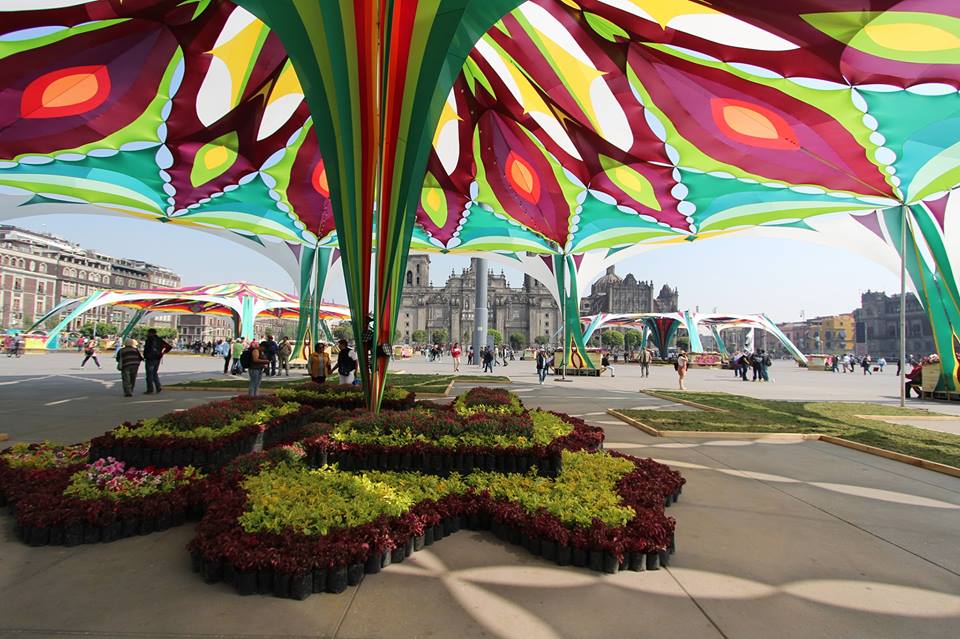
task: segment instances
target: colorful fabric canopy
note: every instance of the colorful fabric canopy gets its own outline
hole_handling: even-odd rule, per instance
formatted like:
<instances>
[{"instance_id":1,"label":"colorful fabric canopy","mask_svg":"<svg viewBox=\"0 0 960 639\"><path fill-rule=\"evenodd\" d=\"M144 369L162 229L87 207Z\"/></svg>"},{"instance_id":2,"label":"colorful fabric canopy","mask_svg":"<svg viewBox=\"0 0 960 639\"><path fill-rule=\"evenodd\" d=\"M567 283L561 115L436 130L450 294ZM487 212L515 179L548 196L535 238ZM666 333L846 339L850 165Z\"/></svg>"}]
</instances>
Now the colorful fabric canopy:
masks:
<instances>
[{"instance_id":1,"label":"colorful fabric canopy","mask_svg":"<svg viewBox=\"0 0 960 639\"><path fill-rule=\"evenodd\" d=\"M787 6L743 0L449 0L238 0L242 8L224 0L9 0L0 25L0 201L20 206L0 213L11 218L40 203L91 204L113 212L201 228L225 228L257 244L279 241L298 257L340 244L356 327L362 330L373 290L377 342L391 336L407 248L457 252L540 253L551 259L557 280L570 282L576 256L597 250L611 257L639 246L696 241L759 226L801 226L814 216L910 206L919 226L943 225L932 205L960 181L960 8L951 0L797 0ZM924 284L918 267L910 273L928 308L943 302L926 291L950 291L952 267L936 262L930 270L938 285ZM940 347L951 352L959 329L949 321ZM368 259L375 236L381 248L372 276Z\"/></svg>"},{"instance_id":2,"label":"colorful fabric canopy","mask_svg":"<svg viewBox=\"0 0 960 639\"><path fill-rule=\"evenodd\" d=\"M256 285L240 282L226 284L177 288L133 289L99 289L82 298L63 300L35 323L32 330L52 318L68 313L47 336L47 347L55 347L60 333L77 317L93 308L109 305L132 309L136 311L124 331L125 335L148 313L212 315L230 317L234 320L236 333L246 339L254 338L254 323L257 318L300 319L300 303L295 297ZM317 306L318 319L346 320L351 316L347 307L324 303Z\"/></svg>"}]
</instances>

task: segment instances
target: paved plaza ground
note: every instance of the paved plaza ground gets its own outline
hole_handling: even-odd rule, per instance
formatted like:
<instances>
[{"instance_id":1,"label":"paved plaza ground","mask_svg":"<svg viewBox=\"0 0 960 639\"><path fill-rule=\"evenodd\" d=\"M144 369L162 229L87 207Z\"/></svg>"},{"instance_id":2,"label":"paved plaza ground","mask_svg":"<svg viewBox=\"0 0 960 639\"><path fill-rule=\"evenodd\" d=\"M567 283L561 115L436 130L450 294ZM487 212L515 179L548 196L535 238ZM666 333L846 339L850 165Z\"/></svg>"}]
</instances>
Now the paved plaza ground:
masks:
<instances>
[{"instance_id":1,"label":"paved plaza ground","mask_svg":"<svg viewBox=\"0 0 960 639\"><path fill-rule=\"evenodd\" d=\"M677 519L677 550L667 570L601 576L583 569L556 567L486 533L461 531L339 595L315 595L302 602L264 597L240 598L225 584L207 585L191 571L184 546L192 536L192 525L102 545L30 548L15 540L11 517L0 515L0 637L496 637L843 638L956 637L960 616L960 479L823 443L652 438L606 415L606 408L677 408L675 404L639 393L638 368L619 365L616 376L537 385L532 363L517 361L496 373L509 375L525 404L578 415L607 431L606 447L657 459L681 471L688 480L681 500L667 512ZM118 375L107 362L101 371L78 370L79 357L60 354L0 360L0 429L16 441L56 440L75 441L102 433L121 420L155 415L230 394L167 390L159 396L121 397ZM880 377L809 372L777 361L772 384L738 383L729 371L693 370L688 385L692 390L719 390L772 399L897 402L897 382L892 370ZM169 356L160 373L168 382L213 376L220 361L209 357ZM411 373L450 372L451 364L412 360L394 365ZM673 388L677 379L671 367L655 367L645 388ZM960 416L960 406L912 401L913 405ZM924 427L950 429L953 421L919 423Z\"/></svg>"}]
</instances>

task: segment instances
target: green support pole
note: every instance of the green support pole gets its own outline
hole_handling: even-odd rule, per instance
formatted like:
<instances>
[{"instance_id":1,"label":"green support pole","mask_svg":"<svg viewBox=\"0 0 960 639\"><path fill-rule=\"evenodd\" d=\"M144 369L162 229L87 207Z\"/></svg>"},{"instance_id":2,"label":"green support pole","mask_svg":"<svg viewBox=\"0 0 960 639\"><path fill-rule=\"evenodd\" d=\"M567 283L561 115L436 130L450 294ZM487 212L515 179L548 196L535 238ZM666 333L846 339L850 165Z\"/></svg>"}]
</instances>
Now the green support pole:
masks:
<instances>
[{"instance_id":1,"label":"green support pole","mask_svg":"<svg viewBox=\"0 0 960 639\"><path fill-rule=\"evenodd\" d=\"M710 327L712 335L715 341L717 348L718 352L724 357L729 359L730 355L721 336L720 331L716 326L712 325Z\"/></svg>"},{"instance_id":2,"label":"green support pole","mask_svg":"<svg viewBox=\"0 0 960 639\"><path fill-rule=\"evenodd\" d=\"M692 315L689 311L684 311L684 320L688 335L688 352L695 353L703 353L703 347L700 338L697 325Z\"/></svg>"},{"instance_id":3,"label":"green support pole","mask_svg":"<svg viewBox=\"0 0 960 639\"><path fill-rule=\"evenodd\" d=\"M557 278L558 291L560 298L565 331L563 360L565 368L571 365L572 353L574 346L580 354L584 368L595 369L594 364L587 355L583 334L579 319L579 300L575 263L571 255L553 255L554 272Z\"/></svg>"},{"instance_id":4,"label":"green support pole","mask_svg":"<svg viewBox=\"0 0 960 639\"><path fill-rule=\"evenodd\" d=\"M334 338L333 334L329 327L325 319L320 319L319 322L321 328L324 334L327 341L333 342Z\"/></svg>"},{"instance_id":5,"label":"green support pole","mask_svg":"<svg viewBox=\"0 0 960 639\"><path fill-rule=\"evenodd\" d=\"M254 301L252 297L247 296L242 298L242 310L240 318L240 329L242 336L246 341L255 337L255 318L253 312L253 307Z\"/></svg>"},{"instance_id":6,"label":"green support pole","mask_svg":"<svg viewBox=\"0 0 960 639\"><path fill-rule=\"evenodd\" d=\"M313 275L316 259L316 247L304 247L301 251L299 293L300 303L296 339L293 352L295 358L308 355L311 344L304 349L305 338L308 332L313 303Z\"/></svg>"},{"instance_id":7,"label":"green support pole","mask_svg":"<svg viewBox=\"0 0 960 639\"><path fill-rule=\"evenodd\" d=\"M149 311L145 309L140 309L135 312L128 323L120 334L120 339L126 339L135 327Z\"/></svg>"}]
</instances>

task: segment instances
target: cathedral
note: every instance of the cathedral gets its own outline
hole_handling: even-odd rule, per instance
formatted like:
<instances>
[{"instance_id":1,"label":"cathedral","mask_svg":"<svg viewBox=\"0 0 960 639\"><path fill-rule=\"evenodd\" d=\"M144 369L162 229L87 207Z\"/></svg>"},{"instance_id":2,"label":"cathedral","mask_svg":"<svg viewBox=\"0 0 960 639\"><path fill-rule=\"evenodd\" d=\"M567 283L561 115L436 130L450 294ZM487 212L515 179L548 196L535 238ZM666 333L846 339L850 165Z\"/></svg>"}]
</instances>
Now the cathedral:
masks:
<instances>
[{"instance_id":1,"label":"cathedral","mask_svg":"<svg viewBox=\"0 0 960 639\"><path fill-rule=\"evenodd\" d=\"M423 330L430 336L436 331L445 332L448 342L458 341L470 345L474 316L475 288L474 262L459 273L452 273L443 286L431 286L429 255L412 255L408 257L403 291L397 326L400 341L411 344L414 331ZM556 335L562 328L561 316L555 301L547 288L529 275L525 275L522 288L511 288L504 273L495 274L491 269L488 273L488 327L499 331L506 342L515 332L524 336L524 346L532 344L538 336L545 336L552 342L557 341ZM604 276L593 285L590 295L583 298L581 309L584 314L600 312L631 312L668 311L677 309L677 291L665 285L654 299L652 282L638 282L631 273L622 280L611 267Z\"/></svg>"}]
</instances>

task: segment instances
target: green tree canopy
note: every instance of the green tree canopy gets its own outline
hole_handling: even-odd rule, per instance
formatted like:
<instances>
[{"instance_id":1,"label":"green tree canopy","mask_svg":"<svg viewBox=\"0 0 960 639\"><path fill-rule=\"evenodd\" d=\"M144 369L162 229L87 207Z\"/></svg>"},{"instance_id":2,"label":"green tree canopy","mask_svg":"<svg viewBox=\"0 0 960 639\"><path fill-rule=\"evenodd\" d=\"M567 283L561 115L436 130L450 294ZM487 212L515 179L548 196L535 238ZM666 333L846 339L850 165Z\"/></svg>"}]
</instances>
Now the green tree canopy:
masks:
<instances>
[{"instance_id":1,"label":"green tree canopy","mask_svg":"<svg viewBox=\"0 0 960 639\"><path fill-rule=\"evenodd\" d=\"M539 335L535 337L534 342L538 345L543 346L548 344L550 340L547 335Z\"/></svg>"},{"instance_id":2,"label":"green tree canopy","mask_svg":"<svg viewBox=\"0 0 960 639\"><path fill-rule=\"evenodd\" d=\"M631 350L643 347L642 343L642 332L634 329L628 329L624 335L624 344L627 349Z\"/></svg>"},{"instance_id":3,"label":"green tree canopy","mask_svg":"<svg viewBox=\"0 0 960 639\"><path fill-rule=\"evenodd\" d=\"M418 344L422 344L426 342L428 336L426 331L418 329L412 332L411 337L413 343Z\"/></svg>"},{"instance_id":4,"label":"green tree canopy","mask_svg":"<svg viewBox=\"0 0 960 639\"><path fill-rule=\"evenodd\" d=\"M499 330L495 329L488 329L488 335L493 338L494 345L500 345L503 341L503 335Z\"/></svg>"},{"instance_id":5,"label":"green tree canopy","mask_svg":"<svg viewBox=\"0 0 960 639\"><path fill-rule=\"evenodd\" d=\"M602 344L609 348L622 348L625 342L625 338L622 332L614 330L608 330L603 332L602 339Z\"/></svg>"},{"instance_id":6,"label":"green tree canopy","mask_svg":"<svg viewBox=\"0 0 960 639\"><path fill-rule=\"evenodd\" d=\"M96 329L96 335L100 337L116 335L118 332L118 327L114 324L106 322L96 322L96 325L92 322L87 322L81 327L79 332L85 337L92 337L94 332L94 326Z\"/></svg>"},{"instance_id":7,"label":"green tree canopy","mask_svg":"<svg viewBox=\"0 0 960 639\"><path fill-rule=\"evenodd\" d=\"M332 328L332 333L337 340L344 339L348 341L352 341L354 337L352 327L350 322L343 322Z\"/></svg>"},{"instance_id":8,"label":"green tree canopy","mask_svg":"<svg viewBox=\"0 0 960 639\"><path fill-rule=\"evenodd\" d=\"M432 343L437 344L446 344L449 336L447 329L443 328L432 330L431 335L431 339Z\"/></svg>"},{"instance_id":9,"label":"green tree canopy","mask_svg":"<svg viewBox=\"0 0 960 639\"><path fill-rule=\"evenodd\" d=\"M521 349L525 345L526 341L526 337L523 333L519 332L514 332L510 334L509 340L511 347L517 350Z\"/></svg>"}]
</instances>

